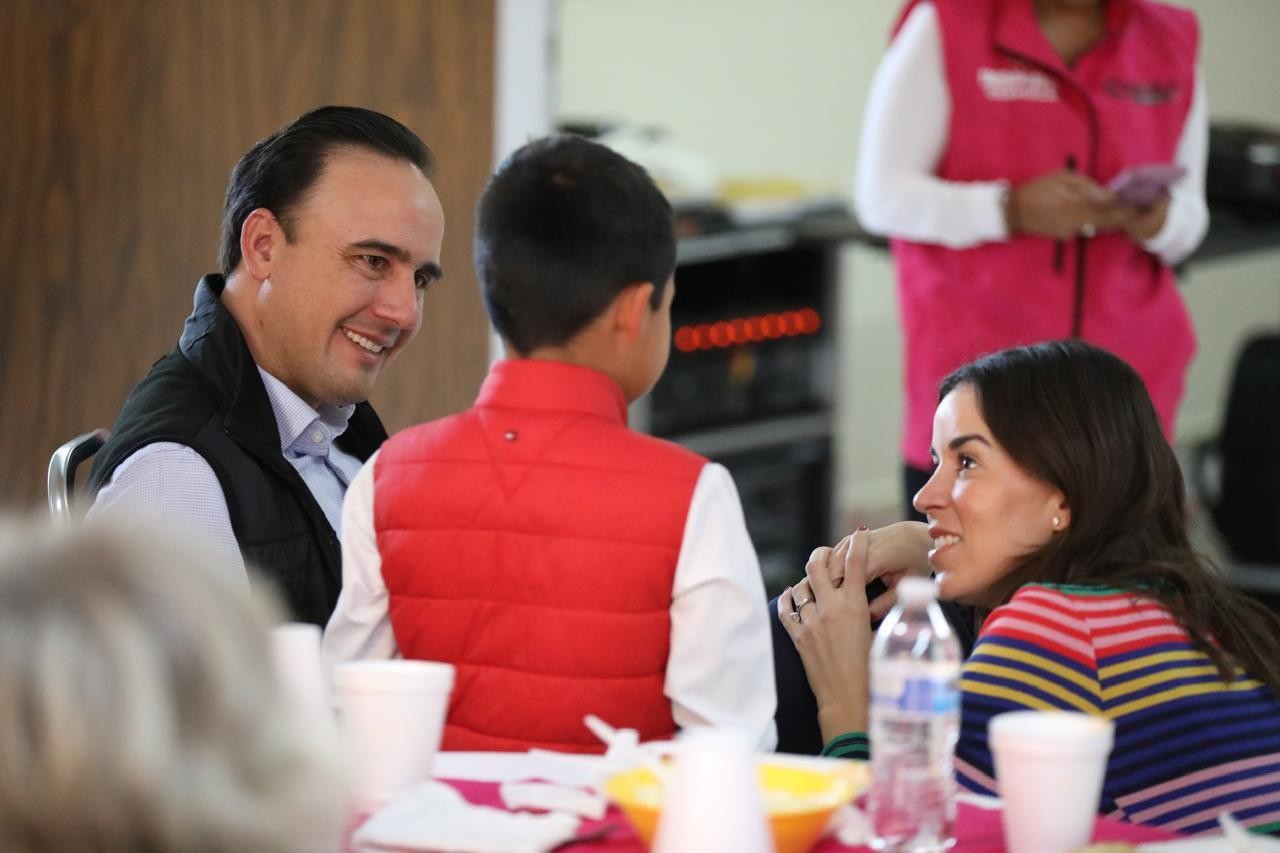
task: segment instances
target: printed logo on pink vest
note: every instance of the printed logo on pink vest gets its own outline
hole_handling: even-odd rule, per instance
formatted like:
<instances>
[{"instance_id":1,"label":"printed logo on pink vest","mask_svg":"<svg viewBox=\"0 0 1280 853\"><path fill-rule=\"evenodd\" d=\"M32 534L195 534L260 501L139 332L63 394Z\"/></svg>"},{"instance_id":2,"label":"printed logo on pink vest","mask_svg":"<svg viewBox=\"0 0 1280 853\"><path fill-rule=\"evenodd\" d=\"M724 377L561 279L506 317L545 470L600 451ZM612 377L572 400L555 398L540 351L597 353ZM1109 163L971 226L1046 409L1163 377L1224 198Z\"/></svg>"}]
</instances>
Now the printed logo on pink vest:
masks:
<instances>
[{"instance_id":1,"label":"printed logo on pink vest","mask_svg":"<svg viewBox=\"0 0 1280 853\"><path fill-rule=\"evenodd\" d=\"M1056 102L1059 98L1057 85L1053 78L1041 71L1016 69L978 68L977 73L978 83L987 99L994 101L1021 101Z\"/></svg>"},{"instance_id":2,"label":"printed logo on pink vest","mask_svg":"<svg viewBox=\"0 0 1280 853\"><path fill-rule=\"evenodd\" d=\"M1129 100L1141 105L1156 106L1172 102L1179 92L1179 85L1175 82L1140 83L1112 78L1104 82L1104 89L1108 95L1116 98Z\"/></svg>"}]
</instances>

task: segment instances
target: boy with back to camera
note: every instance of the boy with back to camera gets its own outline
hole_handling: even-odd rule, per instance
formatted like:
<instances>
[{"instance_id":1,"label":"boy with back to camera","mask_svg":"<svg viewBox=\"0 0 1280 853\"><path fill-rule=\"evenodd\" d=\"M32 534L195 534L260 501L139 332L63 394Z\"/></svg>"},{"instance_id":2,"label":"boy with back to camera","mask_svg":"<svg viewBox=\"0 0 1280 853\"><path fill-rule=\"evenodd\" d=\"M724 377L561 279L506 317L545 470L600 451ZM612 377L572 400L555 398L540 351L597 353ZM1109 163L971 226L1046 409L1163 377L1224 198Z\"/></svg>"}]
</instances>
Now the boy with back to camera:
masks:
<instances>
[{"instance_id":1,"label":"boy with back to camera","mask_svg":"<svg viewBox=\"0 0 1280 853\"><path fill-rule=\"evenodd\" d=\"M626 405L651 389L668 362L676 248L671 208L644 170L607 148L576 136L535 140L512 155L492 178L478 204L475 261L488 314L510 357L493 365L471 410L408 429L391 439L353 480L344 506L344 588L324 639L328 661L399 657L451 662L458 670L443 739L443 749L603 751L581 720L591 712L615 726L637 729L642 740L671 737L678 728L708 725L740 727L764 750L775 744L772 658L763 584L732 479L724 468L676 445L627 429Z\"/></svg>"}]
</instances>

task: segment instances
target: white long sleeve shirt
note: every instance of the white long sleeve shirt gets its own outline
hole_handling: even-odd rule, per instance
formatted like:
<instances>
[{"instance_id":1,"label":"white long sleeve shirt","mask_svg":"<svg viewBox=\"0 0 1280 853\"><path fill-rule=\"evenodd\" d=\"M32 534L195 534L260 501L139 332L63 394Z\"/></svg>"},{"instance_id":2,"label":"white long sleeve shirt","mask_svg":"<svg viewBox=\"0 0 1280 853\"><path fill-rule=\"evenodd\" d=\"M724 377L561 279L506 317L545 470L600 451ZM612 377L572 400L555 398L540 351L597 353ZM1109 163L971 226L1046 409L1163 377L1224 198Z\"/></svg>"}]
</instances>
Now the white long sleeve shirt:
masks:
<instances>
[{"instance_id":1,"label":"white long sleeve shirt","mask_svg":"<svg viewBox=\"0 0 1280 853\"><path fill-rule=\"evenodd\" d=\"M245 564L236 539L222 486L210 464L192 447L172 442L154 442L136 451L121 462L96 497L88 513L94 515L120 507L171 518L204 536L216 561L238 575L245 575ZM333 443L345 430L355 406L314 408L284 384L259 366L259 371L276 421L282 456L296 469L339 537L343 497L348 483L363 463Z\"/></svg>"},{"instance_id":2,"label":"white long sleeve shirt","mask_svg":"<svg viewBox=\"0 0 1280 853\"><path fill-rule=\"evenodd\" d=\"M855 204L860 223L872 233L959 249L1007 239L1000 199L1008 184L1002 181L959 182L944 180L935 174L946 148L951 102L943 62L942 32L934 3L922 2L913 9L887 50L875 74L865 112L855 184ZM1202 76L1197 68L1195 89L1174 159L1187 171L1185 177L1170 188L1171 200L1164 226L1143 246L1171 266L1186 258L1201 242L1209 224L1204 186L1208 143L1208 117Z\"/></svg>"},{"instance_id":3,"label":"white long sleeve shirt","mask_svg":"<svg viewBox=\"0 0 1280 853\"><path fill-rule=\"evenodd\" d=\"M731 726L750 732L761 750L771 750L777 742L774 716L776 701L770 627L766 598L756 553L749 537L732 477L722 466L709 462L701 471L691 502L673 580L670 647L663 692L671 701L674 722L682 728L702 726ZM388 593L383 579L374 523L374 455L350 483L343 509L343 590L324 634L323 649L327 665L358 659L386 659L400 656L388 614Z\"/></svg>"}]
</instances>

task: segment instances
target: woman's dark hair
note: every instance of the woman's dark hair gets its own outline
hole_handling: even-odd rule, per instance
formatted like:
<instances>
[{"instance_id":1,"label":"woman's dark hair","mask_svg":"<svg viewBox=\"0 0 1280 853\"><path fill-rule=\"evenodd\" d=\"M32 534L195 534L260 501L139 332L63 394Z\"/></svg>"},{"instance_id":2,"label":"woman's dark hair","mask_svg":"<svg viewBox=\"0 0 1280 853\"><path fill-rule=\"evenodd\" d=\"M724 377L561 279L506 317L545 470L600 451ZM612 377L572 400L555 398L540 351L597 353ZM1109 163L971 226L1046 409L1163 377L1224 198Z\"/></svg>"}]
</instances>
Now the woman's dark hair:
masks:
<instances>
[{"instance_id":1,"label":"woman's dark hair","mask_svg":"<svg viewBox=\"0 0 1280 853\"><path fill-rule=\"evenodd\" d=\"M1078 341L1058 341L1004 350L967 364L942 380L940 399L962 384L973 388L982 417L1001 446L1025 472L1062 492L1071 511L1069 527L1038 550L1019 558L993 591L993 600L1007 601L1021 585L1034 582L1109 585L1160 601L1187 630L1196 646L1213 659L1224 681L1232 679L1236 663L1280 694L1280 618L1223 582L1211 565L1190 547L1183 477L1141 378L1128 364L1106 351Z\"/></svg>"},{"instance_id":2,"label":"woman's dark hair","mask_svg":"<svg viewBox=\"0 0 1280 853\"><path fill-rule=\"evenodd\" d=\"M418 136L395 119L368 109L344 106L326 106L309 111L254 145L240 160L234 168L227 187L220 237L219 260L223 276L229 276L241 262L240 234L244 221L253 210L262 208L272 211L288 239L292 239L293 211L319 177L327 157L338 147L353 147L412 163L429 177L434 167L431 152Z\"/></svg>"},{"instance_id":3,"label":"woman's dark hair","mask_svg":"<svg viewBox=\"0 0 1280 853\"><path fill-rule=\"evenodd\" d=\"M495 330L520 354L565 343L601 314L625 286L650 281L655 287L650 303L656 310L661 304L665 285L675 269L676 252L672 208L644 169L603 145L576 136L558 135L531 142L512 154L492 177L478 203L474 259L487 311Z\"/></svg>"}]
</instances>

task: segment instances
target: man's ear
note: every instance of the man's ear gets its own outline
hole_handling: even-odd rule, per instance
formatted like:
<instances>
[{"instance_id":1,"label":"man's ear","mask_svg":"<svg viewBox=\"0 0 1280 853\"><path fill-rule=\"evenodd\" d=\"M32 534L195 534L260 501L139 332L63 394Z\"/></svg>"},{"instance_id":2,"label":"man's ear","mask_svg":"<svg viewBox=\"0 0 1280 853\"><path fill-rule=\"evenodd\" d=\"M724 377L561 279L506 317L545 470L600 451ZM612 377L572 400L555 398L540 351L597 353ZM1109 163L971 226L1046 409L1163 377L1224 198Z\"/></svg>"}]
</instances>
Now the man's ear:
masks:
<instances>
[{"instance_id":1,"label":"man's ear","mask_svg":"<svg viewBox=\"0 0 1280 853\"><path fill-rule=\"evenodd\" d=\"M629 341L637 340L645 330L654 311L651 302L655 287L652 282L640 282L628 285L617 295L611 307L614 328Z\"/></svg>"},{"instance_id":2,"label":"man's ear","mask_svg":"<svg viewBox=\"0 0 1280 853\"><path fill-rule=\"evenodd\" d=\"M240 244L243 265L252 278L261 281L270 277L272 263L276 252L285 239L283 229L274 214L265 208L257 208L248 215L241 227Z\"/></svg>"}]
</instances>

